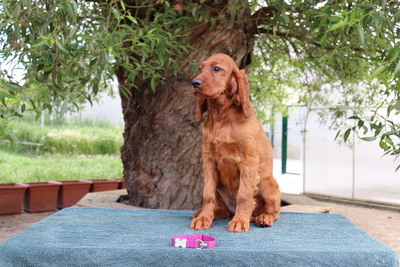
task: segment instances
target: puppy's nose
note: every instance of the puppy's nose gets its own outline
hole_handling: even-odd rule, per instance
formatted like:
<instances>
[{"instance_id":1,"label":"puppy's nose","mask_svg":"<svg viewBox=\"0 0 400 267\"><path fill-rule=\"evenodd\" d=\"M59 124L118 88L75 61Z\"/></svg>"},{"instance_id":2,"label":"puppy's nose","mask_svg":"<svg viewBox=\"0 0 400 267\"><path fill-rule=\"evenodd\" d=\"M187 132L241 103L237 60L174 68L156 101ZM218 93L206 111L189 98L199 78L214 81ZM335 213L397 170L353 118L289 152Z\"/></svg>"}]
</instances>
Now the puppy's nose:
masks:
<instances>
[{"instance_id":1,"label":"puppy's nose","mask_svg":"<svg viewBox=\"0 0 400 267\"><path fill-rule=\"evenodd\" d=\"M196 79L192 81L192 84L193 88L198 89L202 84L202 80Z\"/></svg>"}]
</instances>

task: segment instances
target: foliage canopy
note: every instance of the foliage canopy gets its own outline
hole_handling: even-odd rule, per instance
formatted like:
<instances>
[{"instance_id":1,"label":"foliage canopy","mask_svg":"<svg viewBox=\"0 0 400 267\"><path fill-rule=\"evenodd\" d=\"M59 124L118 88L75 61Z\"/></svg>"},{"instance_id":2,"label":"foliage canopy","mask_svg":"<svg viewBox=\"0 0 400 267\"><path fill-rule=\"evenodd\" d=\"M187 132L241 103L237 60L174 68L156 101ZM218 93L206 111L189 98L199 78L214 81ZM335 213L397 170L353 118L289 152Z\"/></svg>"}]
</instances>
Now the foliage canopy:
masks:
<instances>
[{"instance_id":1,"label":"foliage canopy","mask_svg":"<svg viewBox=\"0 0 400 267\"><path fill-rule=\"evenodd\" d=\"M250 74L257 106L263 106L266 101L277 108L290 97L289 88L294 89L300 103L316 107L325 106L333 121L342 125L349 117L356 122L342 134L345 141L353 130L365 141L380 139L380 146L389 154L400 155L399 122L393 119L400 112L400 21L400 3L393 0L329 0L325 1L311 0L238 1L234 0L167 1L163 0L131 1L114 0L108 1L38 0L4 0L0 8L0 55L2 59L0 67L0 102L4 105L0 109L1 116L7 119L22 115L27 109L40 115L43 110L52 111L57 104L64 110L71 104L77 107L80 102L93 99L99 91L107 89L116 69L122 66L128 75L126 82L134 86L137 79L148 79L154 91L163 80L166 72L178 73L180 61L189 55L192 48L185 41L193 28L206 24L213 27L223 20L229 20L225 11L238 12L244 8L250 8L252 14L248 21L235 21L249 24L257 39ZM23 79L16 79L17 69L22 69ZM129 94L121 87L122 92L129 98Z\"/></svg>"}]
</instances>

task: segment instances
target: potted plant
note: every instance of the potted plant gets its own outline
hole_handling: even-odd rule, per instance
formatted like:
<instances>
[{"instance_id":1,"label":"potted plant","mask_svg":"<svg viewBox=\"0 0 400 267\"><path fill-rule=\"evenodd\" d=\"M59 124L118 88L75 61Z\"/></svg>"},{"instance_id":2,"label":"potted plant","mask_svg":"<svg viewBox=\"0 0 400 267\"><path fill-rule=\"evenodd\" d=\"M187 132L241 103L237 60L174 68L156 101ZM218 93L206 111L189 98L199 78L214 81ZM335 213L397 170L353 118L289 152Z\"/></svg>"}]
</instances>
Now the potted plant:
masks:
<instances>
[{"instance_id":1,"label":"potted plant","mask_svg":"<svg viewBox=\"0 0 400 267\"><path fill-rule=\"evenodd\" d=\"M126 189L126 185L125 184L124 179L114 179L118 181L119 181L118 188L116 189Z\"/></svg>"},{"instance_id":2,"label":"potted plant","mask_svg":"<svg viewBox=\"0 0 400 267\"><path fill-rule=\"evenodd\" d=\"M22 203L24 198L24 194L27 188L27 186L21 184L15 183L2 183L4 184L0 184L0 215L6 215L17 214L21 213Z\"/></svg>"},{"instance_id":3,"label":"potted plant","mask_svg":"<svg viewBox=\"0 0 400 267\"><path fill-rule=\"evenodd\" d=\"M88 193L92 182L87 180L71 180L69 181L58 181L60 184L60 186L58 194L57 204L57 208L61 209L75 205L76 203Z\"/></svg>"},{"instance_id":4,"label":"potted plant","mask_svg":"<svg viewBox=\"0 0 400 267\"><path fill-rule=\"evenodd\" d=\"M89 191L92 192L106 191L113 190L117 190L119 185L120 181L119 181L115 179L94 179L89 181L92 181L92 184Z\"/></svg>"},{"instance_id":5,"label":"potted plant","mask_svg":"<svg viewBox=\"0 0 400 267\"><path fill-rule=\"evenodd\" d=\"M25 192L23 205L23 209L31 213L36 213L41 212L52 211L56 210L56 206L58 191L59 191L60 183L56 182L36 182L32 183L23 183L22 185L28 186Z\"/></svg>"}]
</instances>

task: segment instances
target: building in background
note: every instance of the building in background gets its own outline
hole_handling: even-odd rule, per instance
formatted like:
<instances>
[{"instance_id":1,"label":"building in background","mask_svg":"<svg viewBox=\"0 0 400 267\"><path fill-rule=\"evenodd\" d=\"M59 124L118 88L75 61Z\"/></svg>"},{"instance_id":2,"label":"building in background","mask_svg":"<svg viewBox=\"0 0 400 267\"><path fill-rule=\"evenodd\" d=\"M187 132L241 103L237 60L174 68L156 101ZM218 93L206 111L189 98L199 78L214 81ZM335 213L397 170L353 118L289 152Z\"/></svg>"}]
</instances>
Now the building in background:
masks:
<instances>
[{"instance_id":1,"label":"building in background","mask_svg":"<svg viewBox=\"0 0 400 267\"><path fill-rule=\"evenodd\" d=\"M282 143L284 143L282 131L282 120L277 120L274 133L275 164L274 174L283 185L283 191L290 191L287 193L305 193L360 201L381 203L400 206L400 172L395 173L396 167L400 164L399 160L395 161L395 156L383 156L384 152L379 146L379 140L368 142L359 140L353 132L349 139L355 146L340 145L334 140L337 132L329 129L328 125L323 125L319 122L318 108L292 107L289 113L287 128L287 144L286 159L282 155ZM282 165L286 161L286 172L282 173Z\"/></svg>"},{"instance_id":2,"label":"building in background","mask_svg":"<svg viewBox=\"0 0 400 267\"><path fill-rule=\"evenodd\" d=\"M93 101L93 105L86 103L83 109L78 113L68 114L67 117L72 118L77 117L81 120L89 119L98 122L109 122L111 125L123 127L124 123L120 97L118 93L113 96L111 96L106 93L99 93L100 98L99 102Z\"/></svg>"}]
</instances>

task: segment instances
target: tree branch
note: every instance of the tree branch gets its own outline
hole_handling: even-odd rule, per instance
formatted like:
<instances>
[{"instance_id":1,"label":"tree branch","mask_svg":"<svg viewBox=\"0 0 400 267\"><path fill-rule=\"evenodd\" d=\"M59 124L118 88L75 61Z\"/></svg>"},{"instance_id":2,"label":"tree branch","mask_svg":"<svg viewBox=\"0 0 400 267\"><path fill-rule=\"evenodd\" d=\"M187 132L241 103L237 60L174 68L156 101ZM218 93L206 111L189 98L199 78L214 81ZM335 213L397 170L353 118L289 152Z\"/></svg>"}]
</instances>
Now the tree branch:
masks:
<instances>
[{"instance_id":1,"label":"tree branch","mask_svg":"<svg viewBox=\"0 0 400 267\"><path fill-rule=\"evenodd\" d=\"M322 44L319 43L314 41L310 38L307 38L307 36L289 33L290 32L281 32L273 31L272 29L258 28L258 33L261 34L269 34L281 37L282 38L294 38L311 44L321 49L322 45ZM339 46L325 45L324 49L329 50L327 51L337 50ZM364 51L364 49L357 47L350 48L354 51L359 52Z\"/></svg>"},{"instance_id":2,"label":"tree branch","mask_svg":"<svg viewBox=\"0 0 400 267\"><path fill-rule=\"evenodd\" d=\"M270 21L271 17L272 18L276 16L274 15L280 11L274 7L270 6L268 7L263 7L261 8L252 15L251 18L254 19L256 26L258 26L262 24L264 24L265 21Z\"/></svg>"}]
</instances>

